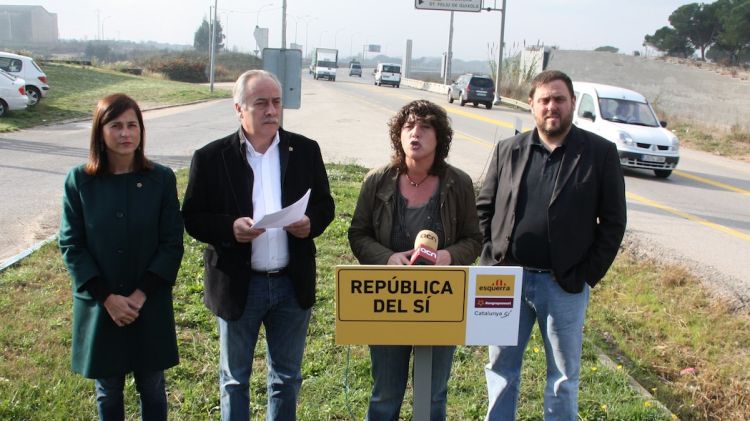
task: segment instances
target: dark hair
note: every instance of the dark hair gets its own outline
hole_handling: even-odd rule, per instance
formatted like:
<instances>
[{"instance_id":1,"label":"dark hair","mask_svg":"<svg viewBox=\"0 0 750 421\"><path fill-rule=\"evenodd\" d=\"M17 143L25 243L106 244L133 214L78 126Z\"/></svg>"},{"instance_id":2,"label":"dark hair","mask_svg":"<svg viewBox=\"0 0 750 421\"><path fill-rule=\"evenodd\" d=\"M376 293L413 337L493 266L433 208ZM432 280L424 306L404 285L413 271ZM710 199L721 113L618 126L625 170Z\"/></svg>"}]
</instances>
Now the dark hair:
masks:
<instances>
[{"instance_id":1,"label":"dark hair","mask_svg":"<svg viewBox=\"0 0 750 421\"><path fill-rule=\"evenodd\" d=\"M401 130L411 115L428 123L435 129L437 144L435 154L435 160L429 171L430 175L441 175L446 167L446 159L450 149L453 133L446 111L441 107L427 100L415 100L402 107L388 122L391 145L393 152L391 164L399 168L399 172L406 172L405 153L401 144Z\"/></svg>"},{"instance_id":2,"label":"dark hair","mask_svg":"<svg viewBox=\"0 0 750 421\"><path fill-rule=\"evenodd\" d=\"M534 77L531 83L531 86L529 94L529 99L533 98L536 88L542 85L552 82L556 80L560 80L565 83L572 98L575 96L572 81L569 76L562 72L558 70L545 70Z\"/></svg>"},{"instance_id":3,"label":"dark hair","mask_svg":"<svg viewBox=\"0 0 750 421\"><path fill-rule=\"evenodd\" d=\"M135 112L140 128L140 142L134 157L134 172L143 171L152 169L153 165L145 156L144 152L145 144L145 132L141 110L137 103L127 95L120 93L116 93L105 97L99 100L94 113L90 139L89 157L85 167L85 173L92 175L111 174L104 141L103 129L106 124L118 117L131 108Z\"/></svg>"}]
</instances>

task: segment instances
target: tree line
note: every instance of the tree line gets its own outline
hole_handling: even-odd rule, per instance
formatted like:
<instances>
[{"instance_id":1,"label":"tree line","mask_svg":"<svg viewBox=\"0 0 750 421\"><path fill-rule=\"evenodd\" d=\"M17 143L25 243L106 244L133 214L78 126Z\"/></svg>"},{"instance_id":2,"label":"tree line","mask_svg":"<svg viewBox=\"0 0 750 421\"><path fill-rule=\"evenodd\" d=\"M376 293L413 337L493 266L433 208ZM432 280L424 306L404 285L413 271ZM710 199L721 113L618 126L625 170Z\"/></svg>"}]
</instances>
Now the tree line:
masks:
<instances>
[{"instance_id":1,"label":"tree line","mask_svg":"<svg viewBox=\"0 0 750 421\"><path fill-rule=\"evenodd\" d=\"M650 46L671 56L690 58L699 50L701 60L708 58L712 60L732 64L738 64L750 62L750 0L718 0L713 3L693 3L680 6L669 17L670 26L665 26L659 29L653 34L645 36L644 45Z\"/></svg>"}]
</instances>

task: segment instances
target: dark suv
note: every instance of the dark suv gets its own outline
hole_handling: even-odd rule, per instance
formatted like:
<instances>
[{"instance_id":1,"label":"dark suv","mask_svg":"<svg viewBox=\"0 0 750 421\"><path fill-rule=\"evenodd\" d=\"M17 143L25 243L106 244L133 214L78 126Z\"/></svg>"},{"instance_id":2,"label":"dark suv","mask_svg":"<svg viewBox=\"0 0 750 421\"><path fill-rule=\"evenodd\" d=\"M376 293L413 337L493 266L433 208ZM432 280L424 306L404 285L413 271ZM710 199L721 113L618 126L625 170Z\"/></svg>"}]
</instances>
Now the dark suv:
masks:
<instances>
[{"instance_id":1,"label":"dark suv","mask_svg":"<svg viewBox=\"0 0 750 421\"><path fill-rule=\"evenodd\" d=\"M467 102L473 103L475 107L480 103L484 104L487 109L491 109L494 101L494 82L491 77L483 75L468 74L464 74L457 79L449 88L447 96L448 102L453 103L457 98L460 102L460 106L464 106Z\"/></svg>"}]
</instances>

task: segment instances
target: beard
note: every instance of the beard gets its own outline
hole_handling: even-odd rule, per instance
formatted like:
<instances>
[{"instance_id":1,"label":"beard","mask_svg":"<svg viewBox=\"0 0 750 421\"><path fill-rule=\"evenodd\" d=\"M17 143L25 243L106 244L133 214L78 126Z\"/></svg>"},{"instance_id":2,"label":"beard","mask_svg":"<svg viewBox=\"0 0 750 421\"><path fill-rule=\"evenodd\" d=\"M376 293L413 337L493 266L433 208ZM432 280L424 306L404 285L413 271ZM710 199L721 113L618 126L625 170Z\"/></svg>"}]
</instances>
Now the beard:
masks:
<instances>
[{"instance_id":1,"label":"beard","mask_svg":"<svg viewBox=\"0 0 750 421\"><path fill-rule=\"evenodd\" d=\"M566 115L558 114L557 115L559 119L559 123L555 124L545 119L541 120L541 125L537 122L538 129L550 137L556 137L566 132L570 127L572 125L573 115L572 111Z\"/></svg>"}]
</instances>

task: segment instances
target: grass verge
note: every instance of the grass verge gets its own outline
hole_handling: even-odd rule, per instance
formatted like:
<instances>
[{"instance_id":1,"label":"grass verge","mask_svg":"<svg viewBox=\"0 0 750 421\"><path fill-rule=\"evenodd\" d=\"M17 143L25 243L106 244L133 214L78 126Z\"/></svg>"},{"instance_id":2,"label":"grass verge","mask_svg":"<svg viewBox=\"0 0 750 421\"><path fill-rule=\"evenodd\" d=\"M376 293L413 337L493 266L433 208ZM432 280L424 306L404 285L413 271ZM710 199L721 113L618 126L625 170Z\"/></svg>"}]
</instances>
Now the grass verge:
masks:
<instances>
[{"instance_id":1,"label":"grass verge","mask_svg":"<svg viewBox=\"0 0 750 421\"><path fill-rule=\"evenodd\" d=\"M667 420L672 418L628 386L627 372L636 376L663 402L684 419L705 419L719 413L718 419L741 419L750 409L747 374L750 331L744 316L725 313L722 307L705 298L689 274L631 259L625 254L619 257L603 284L594 290L586 331L583 358L579 418L585 420ZM0 299L0 366L0 419L60 419L96 419L93 382L73 374L69 369L71 296L68 277L56 247L50 244L0 275L0 286L5 292ZM347 243L346 234L365 169L357 166L328 164L328 169L337 209L335 220L318 242L319 294L309 329L298 414L300 420L364 419L370 387L368 347L334 345L334 265L354 263ZM175 309L181 364L167 372L171 420L217 419L219 410L217 378L218 342L215 320L201 302L202 278L201 244L185 236L186 251L175 290ZM480 420L487 408L484 369L487 358L486 347L458 347L449 386L448 420ZM541 420L545 365L540 336L536 330L526 355L519 411L520 420ZM265 417L265 346L260 342L254 357L254 373L251 386L251 406L256 420ZM612 370L598 362L594 343L606 346L621 364ZM129 419L138 419L136 394L131 379L125 388ZM411 395L408 391L401 418L412 419ZM177 172L180 192L184 189L187 171ZM693 375L679 376L680 369L688 366L697 367Z\"/></svg>"},{"instance_id":2,"label":"grass verge","mask_svg":"<svg viewBox=\"0 0 750 421\"><path fill-rule=\"evenodd\" d=\"M622 253L609 273L607 281L594 291L588 318L589 337L628 368L632 375L683 420L745 420L750 410L750 317L746 312L735 312L725 303L706 293L698 279L681 267L636 259L628 253Z\"/></svg>"},{"instance_id":3,"label":"grass verge","mask_svg":"<svg viewBox=\"0 0 750 421\"><path fill-rule=\"evenodd\" d=\"M75 66L49 63L44 65L44 70L48 77L50 86L50 94L34 107L21 111L11 112L0 120L0 132L6 132L73 118L83 118L91 115L97 102L101 97L118 92L123 92L134 98L143 109L161 105L176 105L209 98L219 98L228 97L230 93L223 90L216 90L211 94L206 86L131 75L114 71L88 67L83 68Z\"/></svg>"},{"instance_id":4,"label":"grass verge","mask_svg":"<svg viewBox=\"0 0 750 421\"><path fill-rule=\"evenodd\" d=\"M677 121L672 129L677 136L683 146L703 151L722 156L746 161L750 160L750 132L745 131L736 125L731 127L728 131L714 130L698 127L692 124Z\"/></svg>"}]
</instances>

